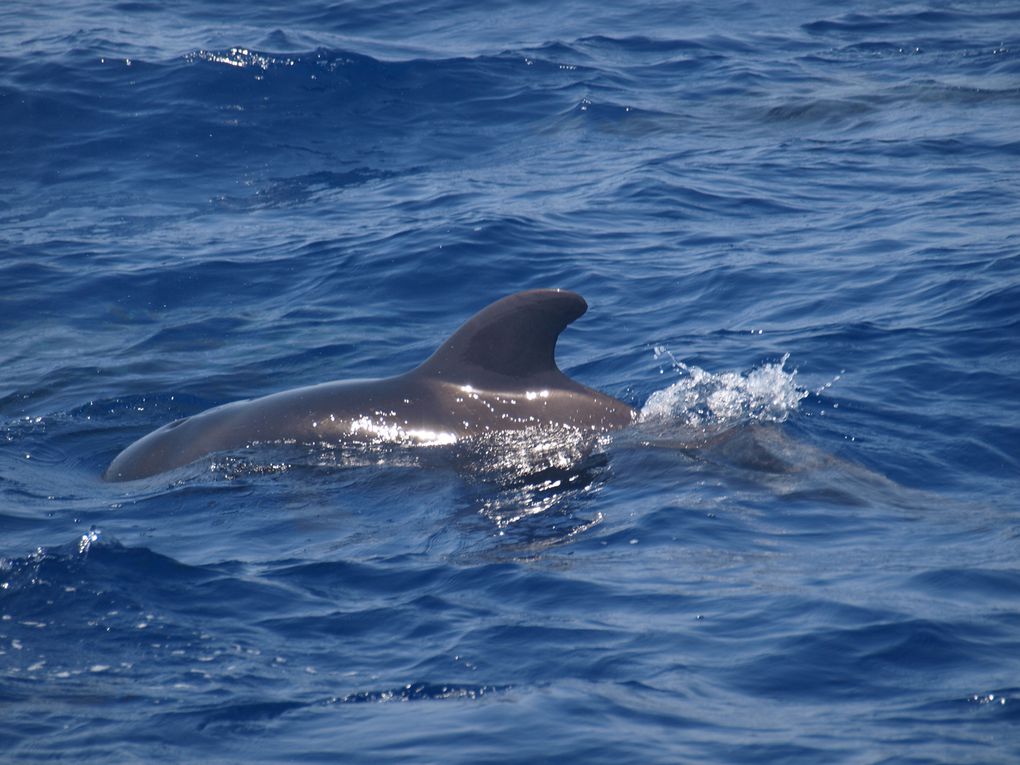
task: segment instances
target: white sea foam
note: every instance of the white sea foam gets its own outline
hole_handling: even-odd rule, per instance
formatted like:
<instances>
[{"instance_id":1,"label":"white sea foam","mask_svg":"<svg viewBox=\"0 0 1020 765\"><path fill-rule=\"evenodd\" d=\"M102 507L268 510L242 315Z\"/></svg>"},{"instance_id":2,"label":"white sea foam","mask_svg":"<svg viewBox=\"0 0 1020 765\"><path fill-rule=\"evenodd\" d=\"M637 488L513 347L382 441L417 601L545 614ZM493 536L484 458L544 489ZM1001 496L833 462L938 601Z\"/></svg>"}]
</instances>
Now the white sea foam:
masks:
<instances>
[{"instance_id":1,"label":"white sea foam","mask_svg":"<svg viewBox=\"0 0 1020 765\"><path fill-rule=\"evenodd\" d=\"M798 408L799 404L809 393L797 385L796 370L785 370L788 354L776 363L765 363L745 373L727 372L716 374L678 360L668 349L661 346L655 348L656 358L668 358L679 379L667 387L652 394L639 413L639 423L676 423L690 427L728 426L744 422L783 422Z\"/></svg>"}]
</instances>

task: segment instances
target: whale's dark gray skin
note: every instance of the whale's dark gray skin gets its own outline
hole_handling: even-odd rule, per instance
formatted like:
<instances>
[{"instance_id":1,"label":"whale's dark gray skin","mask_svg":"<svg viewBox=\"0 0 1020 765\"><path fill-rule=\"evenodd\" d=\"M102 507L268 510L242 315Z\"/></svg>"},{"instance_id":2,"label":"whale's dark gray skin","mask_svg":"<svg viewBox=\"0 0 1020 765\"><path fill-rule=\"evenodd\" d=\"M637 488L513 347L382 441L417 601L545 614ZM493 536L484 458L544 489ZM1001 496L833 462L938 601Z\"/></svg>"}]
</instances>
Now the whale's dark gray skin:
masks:
<instances>
[{"instance_id":1,"label":"whale's dark gray skin","mask_svg":"<svg viewBox=\"0 0 1020 765\"><path fill-rule=\"evenodd\" d=\"M584 299L575 293L558 290L535 290L510 295L486 307L461 326L428 360L408 373L385 379L329 382L220 406L170 423L136 441L115 458L103 476L108 481L125 481L147 477L187 464L214 452L238 449L260 442L343 443L365 438L399 442L451 443L462 437L489 432L548 426L568 427L583 433L599 434L631 424L636 413L623 402L582 385L564 375L555 364L555 344L561 331L588 309Z\"/></svg>"}]
</instances>

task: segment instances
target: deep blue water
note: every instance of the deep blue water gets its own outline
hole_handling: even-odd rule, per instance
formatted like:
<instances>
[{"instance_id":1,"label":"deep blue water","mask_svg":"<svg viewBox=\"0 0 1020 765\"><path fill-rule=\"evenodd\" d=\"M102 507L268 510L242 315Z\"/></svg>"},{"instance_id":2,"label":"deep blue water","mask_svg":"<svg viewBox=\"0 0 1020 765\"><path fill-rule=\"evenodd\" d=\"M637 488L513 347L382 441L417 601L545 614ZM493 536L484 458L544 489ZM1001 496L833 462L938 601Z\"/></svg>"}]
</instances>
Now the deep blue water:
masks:
<instances>
[{"instance_id":1,"label":"deep blue water","mask_svg":"<svg viewBox=\"0 0 1020 765\"><path fill-rule=\"evenodd\" d=\"M1020 11L1015 2L729 2L678 4L394 2L13 2L0 9L0 720L0 759L12 762L434 762L991 763L1020 761ZM391 375L415 366L470 314L511 291L563 287L585 295L591 310L560 337L558 362L571 376L641 407L643 422L582 462L533 475L509 458L466 463L428 449L343 450L296 445L215 456L151 480L109 485L99 475L125 445L170 420L222 403L327 380ZM680 448L705 428L722 437L704 449Z\"/></svg>"}]
</instances>

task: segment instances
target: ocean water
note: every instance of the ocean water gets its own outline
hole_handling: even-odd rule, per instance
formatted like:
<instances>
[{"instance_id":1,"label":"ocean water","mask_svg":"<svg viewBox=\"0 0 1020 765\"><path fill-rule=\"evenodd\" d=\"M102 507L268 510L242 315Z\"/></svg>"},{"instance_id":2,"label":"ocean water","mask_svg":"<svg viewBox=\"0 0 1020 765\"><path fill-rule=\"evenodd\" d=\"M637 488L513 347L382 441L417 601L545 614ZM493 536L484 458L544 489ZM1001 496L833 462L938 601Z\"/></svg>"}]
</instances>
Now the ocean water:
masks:
<instances>
[{"instance_id":1,"label":"ocean water","mask_svg":"<svg viewBox=\"0 0 1020 765\"><path fill-rule=\"evenodd\" d=\"M2 762L168 763L428 762L1003 763L1020 761L1020 9L1015 1L714 3L362 2L7 2L0 11L0 754ZM638 407L641 421L585 457L536 472L526 467L530 444L513 443L466 461L434 449L285 444L216 455L148 480L109 484L99 476L121 448L170 420L226 402L328 380L395 375L418 364L473 312L509 293L539 286L577 290L591 308L559 338L558 362L569 375Z\"/></svg>"}]
</instances>

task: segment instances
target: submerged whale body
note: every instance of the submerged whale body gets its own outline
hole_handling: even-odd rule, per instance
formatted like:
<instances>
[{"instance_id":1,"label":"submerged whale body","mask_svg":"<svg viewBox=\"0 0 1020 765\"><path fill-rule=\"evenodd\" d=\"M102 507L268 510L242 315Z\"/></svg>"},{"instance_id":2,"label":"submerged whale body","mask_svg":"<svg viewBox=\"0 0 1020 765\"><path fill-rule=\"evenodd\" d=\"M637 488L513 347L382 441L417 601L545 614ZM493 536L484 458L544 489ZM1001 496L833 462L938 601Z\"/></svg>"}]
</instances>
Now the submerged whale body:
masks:
<instances>
[{"instance_id":1,"label":"submerged whale body","mask_svg":"<svg viewBox=\"0 0 1020 765\"><path fill-rule=\"evenodd\" d=\"M595 435L631 424L636 412L623 402L577 383L562 373L555 364L555 344L561 331L588 309L584 299L575 293L558 290L536 290L513 294L490 305L468 320L420 366L402 375L383 379L330 382L223 405L170 423L134 442L115 458L103 476L108 481L124 481L148 477L190 463L215 452L239 449L258 442L342 443L365 438L410 443L452 443L462 437L495 431L510 431L547 426L565 427Z\"/></svg>"}]
</instances>

